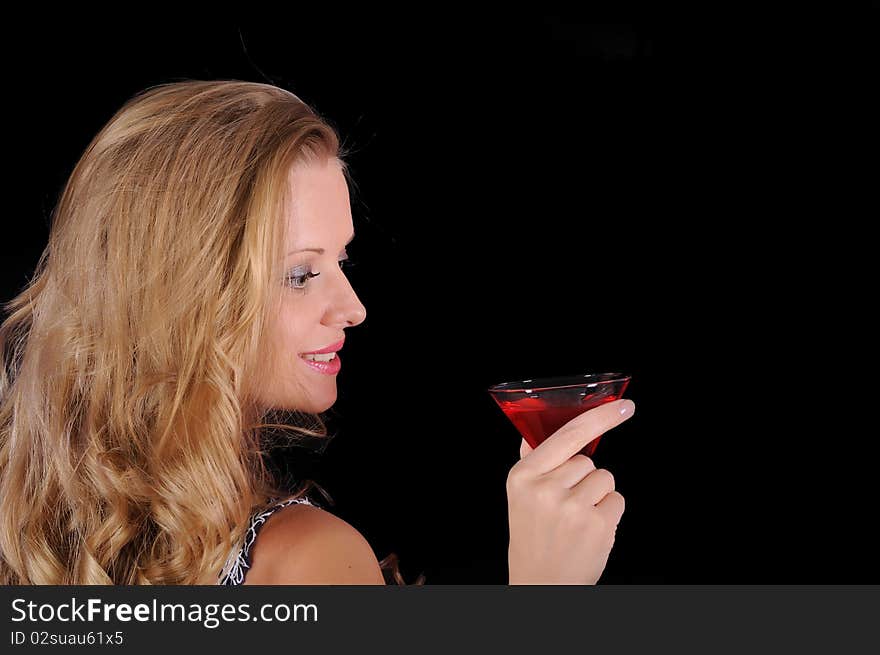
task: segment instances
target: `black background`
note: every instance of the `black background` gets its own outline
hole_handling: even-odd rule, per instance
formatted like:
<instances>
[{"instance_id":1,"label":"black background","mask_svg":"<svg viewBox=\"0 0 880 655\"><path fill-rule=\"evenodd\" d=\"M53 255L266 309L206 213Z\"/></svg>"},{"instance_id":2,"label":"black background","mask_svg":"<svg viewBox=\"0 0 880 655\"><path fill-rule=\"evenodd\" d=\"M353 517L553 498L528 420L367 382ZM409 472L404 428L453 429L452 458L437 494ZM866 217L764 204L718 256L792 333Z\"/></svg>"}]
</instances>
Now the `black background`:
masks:
<instances>
[{"instance_id":1,"label":"black background","mask_svg":"<svg viewBox=\"0 0 880 655\"><path fill-rule=\"evenodd\" d=\"M7 105L13 116L7 139L15 212L7 216L2 298L11 298L25 283L47 241L49 213L69 172L90 140L125 100L144 87L177 79L242 79L273 83L295 92L336 126L353 154L355 241L351 279L369 314L365 323L348 332L337 403L327 417L334 438L322 454L293 451L278 463L321 482L337 502L333 511L360 529L380 557L395 551L408 581L424 571L428 584L505 583L507 536L505 477L518 456L519 436L485 391L494 382L618 369L634 376L627 395L637 403L636 417L604 437L593 459L611 472L628 503L602 583L877 583L873 428L867 427L872 397L854 377L868 353L853 345L865 327L857 314L873 301L853 287L868 278L861 228L849 221L877 214L834 186L850 155L826 156L825 148L857 146L862 105L846 98L870 84L858 69L876 58L876 33L831 41L842 29L788 20L734 25L726 16L691 21L599 23L575 14L442 15L423 13L270 16L246 23L125 25L124 29L25 28L12 30L7 61L15 61ZM868 179L864 167L846 181L857 188Z\"/></svg>"}]
</instances>

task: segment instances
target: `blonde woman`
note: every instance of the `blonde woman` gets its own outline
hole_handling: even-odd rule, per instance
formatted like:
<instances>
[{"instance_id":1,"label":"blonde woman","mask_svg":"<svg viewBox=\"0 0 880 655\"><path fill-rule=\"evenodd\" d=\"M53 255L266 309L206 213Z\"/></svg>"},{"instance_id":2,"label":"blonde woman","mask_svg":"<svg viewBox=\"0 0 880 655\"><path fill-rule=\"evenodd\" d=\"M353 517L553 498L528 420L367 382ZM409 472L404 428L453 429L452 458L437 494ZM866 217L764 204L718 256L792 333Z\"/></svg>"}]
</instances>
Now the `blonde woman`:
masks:
<instances>
[{"instance_id":1,"label":"blonde woman","mask_svg":"<svg viewBox=\"0 0 880 655\"><path fill-rule=\"evenodd\" d=\"M71 174L54 211L49 242L27 287L7 304L0 331L0 584L383 584L387 579L402 583L393 553L380 564L363 535L310 496L311 480L291 494L268 471L261 435L270 409L290 410L298 420L290 428L302 434L326 436L320 415L336 402L336 380L347 331L363 322L367 312L345 275L346 247L354 236L344 156L335 130L291 92L266 84L230 80L174 82L146 89L127 102L91 142ZM595 434L621 421L614 403L584 414L529 455L527 445L508 482L511 528L511 582L595 582L604 565L624 505L610 475L573 454Z\"/></svg>"}]
</instances>

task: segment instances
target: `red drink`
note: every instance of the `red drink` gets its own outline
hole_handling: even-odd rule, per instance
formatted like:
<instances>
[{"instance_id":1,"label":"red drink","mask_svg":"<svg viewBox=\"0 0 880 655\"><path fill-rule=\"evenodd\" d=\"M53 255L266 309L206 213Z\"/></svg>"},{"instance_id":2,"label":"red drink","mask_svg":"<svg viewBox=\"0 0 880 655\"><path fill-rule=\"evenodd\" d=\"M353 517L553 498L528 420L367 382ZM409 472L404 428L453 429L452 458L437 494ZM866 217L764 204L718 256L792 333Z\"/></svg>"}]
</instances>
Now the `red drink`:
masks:
<instances>
[{"instance_id":1,"label":"red drink","mask_svg":"<svg viewBox=\"0 0 880 655\"><path fill-rule=\"evenodd\" d=\"M572 384L573 378L556 378L495 385L490 391L501 409L531 447L535 448L570 420L588 410L603 404L622 398L630 377L617 374L603 374L599 376L578 376L585 382ZM601 435L578 451L587 456L592 456L600 440ZM541 384L559 383L569 383L541 387Z\"/></svg>"}]
</instances>

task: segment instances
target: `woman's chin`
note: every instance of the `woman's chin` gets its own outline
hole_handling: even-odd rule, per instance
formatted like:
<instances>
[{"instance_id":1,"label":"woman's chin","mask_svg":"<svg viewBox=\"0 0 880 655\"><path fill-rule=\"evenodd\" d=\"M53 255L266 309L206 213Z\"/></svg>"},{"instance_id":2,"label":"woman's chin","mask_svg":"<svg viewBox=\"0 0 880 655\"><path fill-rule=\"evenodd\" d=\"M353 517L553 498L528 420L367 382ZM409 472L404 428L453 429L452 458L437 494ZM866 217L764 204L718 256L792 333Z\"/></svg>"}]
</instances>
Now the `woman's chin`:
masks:
<instances>
[{"instance_id":1,"label":"woman's chin","mask_svg":"<svg viewBox=\"0 0 880 655\"><path fill-rule=\"evenodd\" d=\"M285 403L284 409L308 413L313 414L317 414L325 412L331 408L335 403L337 398L335 392L332 397L322 398L311 398L307 400L299 399Z\"/></svg>"},{"instance_id":2,"label":"woman's chin","mask_svg":"<svg viewBox=\"0 0 880 655\"><path fill-rule=\"evenodd\" d=\"M264 405L281 411L296 411L313 414L317 414L327 411L336 403L338 395L335 380L329 384L313 385L310 389L308 384L300 381L295 381L290 387L276 386L272 393L267 393L263 395L265 401Z\"/></svg>"}]
</instances>

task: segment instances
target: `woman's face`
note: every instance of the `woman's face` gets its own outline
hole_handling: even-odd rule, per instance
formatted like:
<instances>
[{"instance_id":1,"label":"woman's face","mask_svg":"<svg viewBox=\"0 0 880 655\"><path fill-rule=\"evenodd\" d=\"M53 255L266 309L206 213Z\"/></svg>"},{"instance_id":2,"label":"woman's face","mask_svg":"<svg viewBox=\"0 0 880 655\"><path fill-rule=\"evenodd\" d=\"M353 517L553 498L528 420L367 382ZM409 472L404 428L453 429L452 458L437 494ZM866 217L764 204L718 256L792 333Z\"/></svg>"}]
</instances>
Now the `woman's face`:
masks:
<instances>
[{"instance_id":1,"label":"woman's face","mask_svg":"<svg viewBox=\"0 0 880 655\"><path fill-rule=\"evenodd\" d=\"M336 344L345 339L344 329L364 322L366 311L343 272L341 261L347 258L345 247L354 235L347 184L338 159L331 159L321 163L298 165L292 168L289 178L292 202L285 210L290 242L286 243L282 297L279 312L273 315L270 333L274 357L270 365L274 369L261 379L263 400L269 407L315 413L326 411L337 400L336 368L342 359L310 365L302 355L331 346L338 351ZM330 369L323 373L319 368Z\"/></svg>"}]
</instances>

